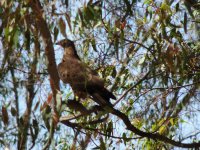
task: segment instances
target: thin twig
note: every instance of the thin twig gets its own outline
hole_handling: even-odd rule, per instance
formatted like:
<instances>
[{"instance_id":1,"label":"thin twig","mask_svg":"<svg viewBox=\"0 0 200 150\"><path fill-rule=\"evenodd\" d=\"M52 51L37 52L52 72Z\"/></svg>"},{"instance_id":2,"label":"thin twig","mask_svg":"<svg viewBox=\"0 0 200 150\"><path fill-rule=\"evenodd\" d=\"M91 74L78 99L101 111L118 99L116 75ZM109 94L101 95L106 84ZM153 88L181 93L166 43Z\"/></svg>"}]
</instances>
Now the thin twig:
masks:
<instances>
[{"instance_id":1,"label":"thin twig","mask_svg":"<svg viewBox=\"0 0 200 150\"><path fill-rule=\"evenodd\" d=\"M150 72L150 71L145 74L147 75L144 75L142 79L141 79L135 84L126 91L117 101L113 104L114 106L118 104L128 93L129 92L137 86L143 81L145 80L143 79L146 79Z\"/></svg>"}]
</instances>

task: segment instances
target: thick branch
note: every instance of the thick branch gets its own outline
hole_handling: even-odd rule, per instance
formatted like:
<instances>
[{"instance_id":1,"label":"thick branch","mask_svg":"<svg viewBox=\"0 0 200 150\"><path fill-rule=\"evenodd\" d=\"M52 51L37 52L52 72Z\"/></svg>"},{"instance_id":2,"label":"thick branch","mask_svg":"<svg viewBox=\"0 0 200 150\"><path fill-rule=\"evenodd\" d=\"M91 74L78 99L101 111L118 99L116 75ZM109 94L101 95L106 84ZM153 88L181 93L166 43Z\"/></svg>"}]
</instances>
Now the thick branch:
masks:
<instances>
[{"instance_id":1,"label":"thick branch","mask_svg":"<svg viewBox=\"0 0 200 150\"><path fill-rule=\"evenodd\" d=\"M151 138L149 139L157 140L167 143L171 144L178 147L189 148L199 148L200 146L200 142L198 143L191 143L187 144L175 141L159 134L148 133L140 130L138 129L133 125L131 123L128 117L124 114L118 110L117 110L113 108L112 112L110 112L114 115L115 115L121 119L122 119L122 120L126 126L127 129L138 135L142 137Z\"/></svg>"},{"instance_id":2,"label":"thick branch","mask_svg":"<svg viewBox=\"0 0 200 150\"><path fill-rule=\"evenodd\" d=\"M54 49L53 44L51 37L51 35L47 24L43 17L43 9L39 1L37 0L31 0L29 4L30 4L30 8L31 7L36 19L37 27L39 31L41 34L45 47L45 51L48 61L48 72L50 76L50 81L52 82L51 86L52 92L53 90L53 95L54 99L56 99L56 95L58 90L59 90L59 78L57 70L57 65L56 65Z\"/></svg>"},{"instance_id":3,"label":"thick branch","mask_svg":"<svg viewBox=\"0 0 200 150\"><path fill-rule=\"evenodd\" d=\"M57 111L56 110L56 97L57 91L59 91L60 90L59 85L59 78L57 70L57 65L56 65L54 49L53 44L48 26L44 18L43 17L43 9L39 1L40 0L30 0L29 4L35 16L36 27L39 31L42 37L44 44L45 48L45 52L48 60L48 67L47 65L49 76L50 74L50 83L53 94L54 99L53 102L53 109L56 115L58 115ZM54 134L54 130L55 126L54 121L52 118L51 124L50 135L46 144L44 147L44 149L46 149L50 146L51 140Z\"/></svg>"},{"instance_id":4,"label":"thick branch","mask_svg":"<svg viewBox=\"0 0 200 150\"><path fill-rule=\"evenodd\" d=\"M154 133L150 133L142 131L138 129L133 125L131 123L128 117L123 113L118 110L117 110L113 108L109 108L105 110L111 110L111 113L116 116L120 118L124 123L126 126L126 128L137 135L141 136L141 138L143 137L150 138L150 139L162 141L162 142L171 144L172 145L179 147L188 148L198 148L200 147L200 143L191 143L187 144L179 142L173 140L168 138L168 137L158 134ZM63 119L59 121L66 125L70 127L74 128L78 127L81 128L80 124L76 123L71 123L69 120L71 119ZM99 109L99 111L104 111L101 109ZM86 127L85 129L87 129Z\"/></svg>"}]
</instances>

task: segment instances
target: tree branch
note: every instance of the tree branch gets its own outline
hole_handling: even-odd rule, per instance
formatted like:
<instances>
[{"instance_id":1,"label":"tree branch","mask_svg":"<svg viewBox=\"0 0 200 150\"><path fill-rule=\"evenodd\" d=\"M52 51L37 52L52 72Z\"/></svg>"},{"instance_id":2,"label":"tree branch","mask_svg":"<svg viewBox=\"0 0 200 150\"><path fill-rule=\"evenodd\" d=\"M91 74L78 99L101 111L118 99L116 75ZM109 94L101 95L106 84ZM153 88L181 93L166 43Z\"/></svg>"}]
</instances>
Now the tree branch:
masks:
<instances>
[{"instance_id":1,"label":"tree branch","mask_svg":"<svg viewBox=\"0 0 200 150\"><path fill-rule=\"evenodd\" d=\"M49 76L50 74L50 83L53 94L54 99L53 100L53 111L56 116L58 116L58 114L56 110L56 96L58 91L60 90L59 85L59 76L57 70L57 65L56 65L54 49L53 44L51 37L51 33L50 32L47 24L44 18L43 17L43 9L39 0L30 0L29 2L29 6L30 6L35 16L36 27L39 31L42 37L44 44L45 48L45 52L48 60L48 67L47 65ZM53 137L54 133L55 125L56 127L55 121L52 116L51 125L50 134L47 142L43 149L47 149L50 145L52 137Z\"/></svg>"},{"instance_id":2,"label":"tree branch","mask_svg":"<svg viewBox=\"0 0 200 150\"><path fill-rule=\"evenodd\" d=\"M142 131L138 129L133 125L131 123L128 117L123 113L118 110L117 110L113 108L111 113L116 116L120 118L124 123L125 124L127 129L140 136L143 137L149 138L154 140L158 140L163 142L168 143L175 146L179 147L188 148L199 148L200 146L200 142L198 143L184 143L178 142L168 138L168 137L158 134L149 133Z\"/></svg>"}]
</instances>

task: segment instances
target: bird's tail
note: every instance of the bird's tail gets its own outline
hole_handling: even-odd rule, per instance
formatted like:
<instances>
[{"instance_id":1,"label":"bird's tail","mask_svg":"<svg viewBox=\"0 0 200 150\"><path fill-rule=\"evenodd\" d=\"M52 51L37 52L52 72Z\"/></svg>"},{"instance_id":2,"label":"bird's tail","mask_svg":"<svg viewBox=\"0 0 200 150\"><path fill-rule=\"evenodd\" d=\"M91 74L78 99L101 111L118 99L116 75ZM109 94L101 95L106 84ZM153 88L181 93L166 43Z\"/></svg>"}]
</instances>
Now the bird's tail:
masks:
<instances>
[{"instance_id":1,"label":"bird's tail","mask_svg":"<svg viewBox=\"0 0 200 150\"><path fill-rule=\"evenodd\" d=\"M112 94L113 93L109 91L105 88L103 88L98 91L100 91L100 95L105 99L109 101L110 97L111 98L115 100L116 100L116 97Z\"/></svg>"},{"instance_id":2,"label":"bird's tail","mask_svg":"<svg viewBox=\"0 0 200 150\"><path fill-rule=\"evenodd\" d=\"M100 88L102 89L99 89L92 94L92 96L95 102L96 101L98 104L103 105L108 105L112 106L112 104L110 102L110 98L114 99L115 101L116 99L116 97L112 94L113 93L109 91L105 88Z\"/></svg>"}]
</instances>

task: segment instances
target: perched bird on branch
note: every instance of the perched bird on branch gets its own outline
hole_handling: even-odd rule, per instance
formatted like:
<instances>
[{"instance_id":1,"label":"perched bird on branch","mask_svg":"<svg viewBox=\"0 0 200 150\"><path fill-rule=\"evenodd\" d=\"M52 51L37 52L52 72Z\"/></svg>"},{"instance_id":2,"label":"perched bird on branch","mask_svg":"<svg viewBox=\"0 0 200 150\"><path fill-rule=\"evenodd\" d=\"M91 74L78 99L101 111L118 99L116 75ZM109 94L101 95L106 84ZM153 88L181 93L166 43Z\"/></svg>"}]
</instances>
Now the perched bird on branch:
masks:
<instances>
[{"instance_id":1,"label":"perched bird on branch","mask_svg":"<svg viewBox=\"0 0 200 150\"><path fill-rule=\"evenodd\" d=\"M94 101L100 105L103 106L109 105L112 106L110 102L110 98L115 99L117 98L109 91L104 87L104 81L100 78L96 72L90 69L87 65L82 62L77 54L74 42L68 39L64 39L56 43L58 45L62 46L64 49L64 54L62 60L62 61L58 66L58 71L60 78L64 83L69 83L72 88L74 94L80 98L84 99L88 96L87 95L91 96Z\"/></svg>"}]
</instances>

